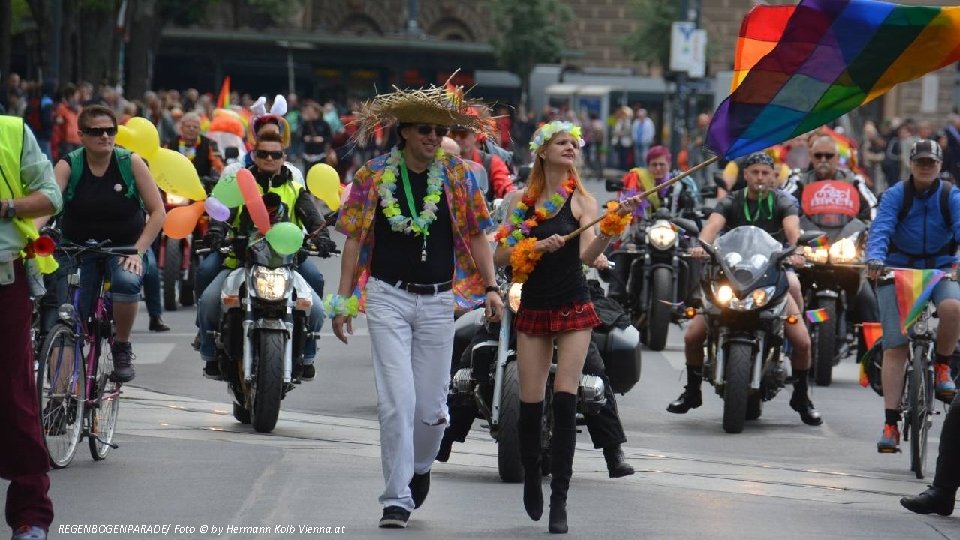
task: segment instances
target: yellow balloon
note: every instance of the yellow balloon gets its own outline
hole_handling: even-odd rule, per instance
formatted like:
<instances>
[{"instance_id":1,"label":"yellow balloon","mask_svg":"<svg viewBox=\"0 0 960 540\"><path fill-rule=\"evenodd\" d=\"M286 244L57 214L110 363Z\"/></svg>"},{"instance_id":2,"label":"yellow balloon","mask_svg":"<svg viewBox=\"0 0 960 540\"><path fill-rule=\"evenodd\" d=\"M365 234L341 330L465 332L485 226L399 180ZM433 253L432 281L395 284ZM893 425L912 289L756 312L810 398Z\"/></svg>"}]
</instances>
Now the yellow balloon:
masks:
<instances>
[{"instance_id":1,"label":"yellow balloon","mask_svg":"<svg viewBox=\"0 0 960 540\"><path fill-rule=\"evenodd\" d=\"M158 186L164 191L168 193L185 197L197 201L206 199L206 193L201 183L197 172L192 163L187 157L173 150L167 149L158 149L149 162L149 168Z\"/></svg>"},{"instance_id":2,"label":"yellow balloon","mask_svg":"<svg viewBox=\"0 0 960 540\"><path fill-rule=\"evenodd\" d=\"M138 154L146 160L150 160L153 156L160 148L159 136L156 127L147 119L140 117L134 117L129 120L126 125L121 127L126 129L120 129L116 140L117 144L125 148Z\"/></svg>"},{"instance_id":3,"label":"yellow balloon","mask_svg":"<svg viewBox=\"0 0 960 540\"><path fill-rule=\"evenodd\" d=\"M340 191L341 187L339 175L331 166L323 163L312 166L306 178L308 188L311 193L326 203L327 207L332 211L336 211L340 205Z\"/></svg>"}]
</instances>

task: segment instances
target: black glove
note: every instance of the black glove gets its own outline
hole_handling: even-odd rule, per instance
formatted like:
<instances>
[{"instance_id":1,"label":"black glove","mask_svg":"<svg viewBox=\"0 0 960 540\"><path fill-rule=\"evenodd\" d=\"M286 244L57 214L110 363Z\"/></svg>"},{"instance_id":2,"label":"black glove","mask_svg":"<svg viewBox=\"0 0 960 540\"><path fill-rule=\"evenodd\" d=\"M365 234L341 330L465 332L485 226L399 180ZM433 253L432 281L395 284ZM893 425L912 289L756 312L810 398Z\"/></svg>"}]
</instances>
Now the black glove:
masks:
<instances>
[{"instance_id":1,"label":"black glove","mask_svg":"<svg viewBox=\"0 0 960 540\"><path fill-rule=\"evenodd\" d=\"M222 246L224 235L219 229L209 229L203 238L203 243L212 251L217 251Z\"/></svg>"},{"instance_id":2,"label":"black glove","mask_svg":"<svg viewBox=\"0 0 960 540\"><path fill-rule=\"evenodd\" d=\"M337 244L329 237L329 233L325 228L315 232L311 235L319 257L328 257L333 253L337 252Z\"/></svg>"}]
</instances>

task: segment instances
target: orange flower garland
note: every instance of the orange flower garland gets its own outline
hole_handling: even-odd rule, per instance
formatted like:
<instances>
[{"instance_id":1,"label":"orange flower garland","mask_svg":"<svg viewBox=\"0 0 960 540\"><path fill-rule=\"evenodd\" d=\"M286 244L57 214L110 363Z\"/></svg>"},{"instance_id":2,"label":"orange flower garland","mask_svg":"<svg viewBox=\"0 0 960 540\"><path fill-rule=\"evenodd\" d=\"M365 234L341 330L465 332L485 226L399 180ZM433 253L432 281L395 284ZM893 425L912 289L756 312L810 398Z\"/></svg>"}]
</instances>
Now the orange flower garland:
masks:
<instances>
[{"instance_id":1,"label":"orange flower garland","mask_svg":"<svg viewBox=\"0 0 960 540\"><path fill-rule=\"evenodd\" d=\"M510 257L510 261L512 269L512 278L515 283L525 283L543 254L535 248L537 238L524 238L518 242L514 247Z\"/></svg>"},{"instance_id":2,"label":"orange flower garland","mask_svg":"<svg viewBox=\"0 0 960 540\"><path fill-rule=\"evenodd\" d=\"M619 211L620 206L618 202L610 200L607 204L607 212L603 219L599 223L600 232L605 236L612 237L619 237L630 224L632 220L632 213L621 215Z\"/></svg>"}]
</instances>

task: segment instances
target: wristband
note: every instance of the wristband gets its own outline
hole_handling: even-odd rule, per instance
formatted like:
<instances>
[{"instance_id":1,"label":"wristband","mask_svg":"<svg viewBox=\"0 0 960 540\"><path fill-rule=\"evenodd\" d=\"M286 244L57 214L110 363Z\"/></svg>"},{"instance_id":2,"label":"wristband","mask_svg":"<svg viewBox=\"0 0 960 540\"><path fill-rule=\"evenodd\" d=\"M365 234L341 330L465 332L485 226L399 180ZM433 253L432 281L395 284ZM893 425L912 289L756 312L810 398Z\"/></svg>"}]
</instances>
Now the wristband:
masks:
<instances>
[{"instance_id":1,"label":"wristband","mask_svg":"<svg viewBox=\"0 0 960 540\"><path fill-rule=\"evenodd\" d=\"M500 294L500 288L497 286L493 285L491 286L487 286L485 289L485 293L491 293L491 292Z\"/></svg>"},{"instance_id":2,"label":"wristband","mask_svg":"<svg viewBox=\"0 0 960 540\"><path fill-rule=\"evenodd\" d=\"M359 299L355 296L346 297L339 295L328 294L324 301L324 309L328 317L334 317L340 315L353 317L357 315L359 311Z\"/></svg>"}]
</instances>

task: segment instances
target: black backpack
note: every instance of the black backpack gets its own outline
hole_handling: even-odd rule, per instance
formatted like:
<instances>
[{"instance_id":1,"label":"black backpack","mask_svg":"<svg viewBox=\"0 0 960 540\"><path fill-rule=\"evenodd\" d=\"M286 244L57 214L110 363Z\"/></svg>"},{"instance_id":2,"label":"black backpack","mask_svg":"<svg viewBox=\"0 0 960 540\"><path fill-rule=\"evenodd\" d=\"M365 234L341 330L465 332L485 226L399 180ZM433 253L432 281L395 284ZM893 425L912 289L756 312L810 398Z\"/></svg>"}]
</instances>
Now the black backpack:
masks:
<instances>
[{"instance_id":1,"label":"black backpack","mask_svg":"<svg viewBox=\"0 0 960 540\"><path fill-rule=\"evenodd\" d=\"M945 224L949 227L952 223L952 218L949 203L949 197L954 185L941 177L940 196L940 209ZM904 192L904 196L901 207L898 213L898 222L902 222L907 216L912 206L912 203L915 197L915 192L912 182L905 180ZM946 189L942 188L946 185Z\"/></svg>"}]
</instances>

